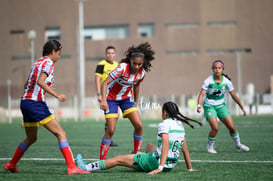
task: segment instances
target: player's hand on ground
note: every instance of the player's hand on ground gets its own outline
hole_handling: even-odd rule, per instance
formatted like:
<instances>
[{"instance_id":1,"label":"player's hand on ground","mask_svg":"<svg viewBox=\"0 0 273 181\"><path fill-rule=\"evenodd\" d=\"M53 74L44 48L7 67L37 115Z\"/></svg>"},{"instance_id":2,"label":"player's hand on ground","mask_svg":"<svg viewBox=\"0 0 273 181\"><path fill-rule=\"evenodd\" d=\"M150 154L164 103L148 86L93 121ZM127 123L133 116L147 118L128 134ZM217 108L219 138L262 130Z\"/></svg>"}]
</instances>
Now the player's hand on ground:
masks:
<instances>
[{"instance_id":1,"label":"player's hand on ground","mask_svg":"<svg viewBox=\"0 0 273 181\"><path fill-rule=\"evenodd\" d=\"M64 102L66 100L66 96L63 94L61 94L57 96L58 100L62 102Z\"/></svg>"},{"instance_id":2,"label":"player's hand on ground","mask_svg":"<svg viewBox=\"0 0 273 181\"><path fill-rule=\"evenodd\" d=\"M194 169L188 169L189 172L199 171L198 170Z\"/></svg>"}]
</instances>

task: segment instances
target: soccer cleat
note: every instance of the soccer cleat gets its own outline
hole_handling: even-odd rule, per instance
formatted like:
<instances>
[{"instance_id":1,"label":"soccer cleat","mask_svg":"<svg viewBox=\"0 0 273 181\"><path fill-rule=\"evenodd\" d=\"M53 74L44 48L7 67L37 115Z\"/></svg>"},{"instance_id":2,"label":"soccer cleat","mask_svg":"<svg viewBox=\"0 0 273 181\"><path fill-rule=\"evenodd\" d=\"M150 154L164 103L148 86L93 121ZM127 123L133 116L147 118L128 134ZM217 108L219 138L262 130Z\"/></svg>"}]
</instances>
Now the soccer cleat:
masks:
<instances>
[{"instance_id":1,"label":"soccer cleat","mask_svg":"<svg viewBox=\"0 0 273 181\"><path fill-rule=\"evenodd\" d=\"M209 153L216 154L217 153L212 145L211 147L207 147L207 152Z\"/></svg>"},{"instance_id":2,"label":"soccer cleat","mask_svg":"<svg viewBox=\"0 0 273 181\"><path fill-rule=\"evenodd\" d=\"M76 162L79 168L80 168L84 170L86 170L86 166L85 162L84 162L81 154L78 154L76 157Z\"/></svg>"},{"instance_id":3,"label":"soccer cleat","mask_svg":"<svg viewBox=\"0 0 273 181\"><path fill-rule=\"evenodd\" d=\"M75 166L76 167L70 168L67 169L67 173L68 175L81 174L89 174L91 173L80 168Z\"/></svg>"},{"instance_id":4,"label":"soccer cleat","mask_svg":"<svg viewBox=\"0 0 273 181\"><path fill-rule=\"evenodd\" d=\"M110 146L118 146L118 144L117 144L112 140L110 144Z\"/></svg>"},{"instance_id":5,"label":"soccer cleat","mask_svg":"<svg viewBox=\"0 0 273 181\"><path fill-rule=\"evenodd\" d=\"M19 172L17 168L17 165L15 164L13 164L9 162L8 162L3 166L6 171L11 171L13 173L18 173Z\"/></svg>"},{"instance_id":6,"label":"soccer cleat","mask_svg":"<svg viewBox=\"0 0 273 181\"><path fill-rule=\"evenodd\" d=\"M248 147L245 145L241 144L241 145L236 146L236 148L241 150L245 152L248 152L250 150L249 147Z\"/></svg>"}]
</instances>

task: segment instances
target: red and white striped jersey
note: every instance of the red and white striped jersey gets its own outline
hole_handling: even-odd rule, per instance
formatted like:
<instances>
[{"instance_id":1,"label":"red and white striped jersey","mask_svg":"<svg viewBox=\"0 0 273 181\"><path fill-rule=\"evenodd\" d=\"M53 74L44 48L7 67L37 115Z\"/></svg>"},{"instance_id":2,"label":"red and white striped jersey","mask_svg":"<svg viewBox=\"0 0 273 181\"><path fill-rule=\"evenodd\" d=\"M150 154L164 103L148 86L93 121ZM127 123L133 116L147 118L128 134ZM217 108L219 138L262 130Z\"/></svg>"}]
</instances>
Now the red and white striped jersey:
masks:
<instances>
[{"instance_id":1,"label":"red and white striped jersey","mask_svg":"<svg viewBox=\"0 0 273 181\"><path fill-rule=\"evenodd\" d=\"M122 100L131 97L133 97L133 86L140 82L142 82L145 76L146 72L144 69L140 69L137 73L133 74L131 72L129 63L120 63L120 65L115 69L109 73L110 78L114 80L108 85L107 90L107 99L114 100Z\"/></svg>"},{"instance_id":2,"label":"red and white striped jersey","mask_svg":"<svg viewBox=\"0 0 273 181\"><path fill-rule=\"evenodd\" d=\"M38 81L39 77L42 72L46 73L48 76L45 81L46 84L50 86L53 83L54 79L54 73L53 75L54 69L54 62L48 57L41 57L40 59L35 62L32 66L31 71L28 77L25 88L23 96L20 98L23 100L30 100L41 101L45 101L45 91L38 85Z\"/></svg>"}]
</instances>

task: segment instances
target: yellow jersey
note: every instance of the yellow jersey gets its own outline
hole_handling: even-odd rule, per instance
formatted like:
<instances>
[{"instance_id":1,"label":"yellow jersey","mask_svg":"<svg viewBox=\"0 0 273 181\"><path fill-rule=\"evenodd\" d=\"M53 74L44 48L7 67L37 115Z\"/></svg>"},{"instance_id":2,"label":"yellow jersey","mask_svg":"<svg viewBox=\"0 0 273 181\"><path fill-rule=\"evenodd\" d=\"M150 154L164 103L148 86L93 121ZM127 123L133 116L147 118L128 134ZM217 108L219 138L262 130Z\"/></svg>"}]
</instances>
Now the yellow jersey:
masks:
<instances>
[{"instance_id":1,"label":"yellow jersey","mask_svg":"<svg viewBox=\"0 0 273 181\"><path fill-rule=\"evenodd\" d=\"M119 63L116 61L114 61L111 63L104 59L105 60L101 60L98 64L96 68L95 75L99 76L100 78L101 76L100 83L102 83L108 76L109 72L110 72L115 69L118 65Z\"/></svg>"}]
</instances>

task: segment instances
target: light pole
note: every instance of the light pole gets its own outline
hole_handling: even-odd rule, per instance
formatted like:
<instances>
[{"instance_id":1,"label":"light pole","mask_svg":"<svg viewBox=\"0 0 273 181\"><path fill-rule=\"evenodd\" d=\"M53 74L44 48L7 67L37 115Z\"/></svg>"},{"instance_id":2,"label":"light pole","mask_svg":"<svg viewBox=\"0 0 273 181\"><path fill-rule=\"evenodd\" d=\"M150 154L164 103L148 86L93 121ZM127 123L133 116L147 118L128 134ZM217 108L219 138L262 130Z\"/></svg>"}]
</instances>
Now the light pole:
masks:
<instances>
[{"instance_id":1,"label":"light pole","mask_svg":"<svg viewBox=\"0 0 273 181\"><path fill-rule=\"evenodd\" d=\"M251 53L251 49L249 48L244 48L246 49L241 49L235 50L236 56L237 72L237 77L238 89L238 93L240 97L242 93L242 70L241 66L242 58L242 53Z\"/></svg>"},{"instance_id":2,"label":"light pole","mask_svg":"<svg viewBox=\"0 0 273 181\"><path fill-rule=\"evenodd\" d=\"M12 122L11 111L11 80L7 80L7 84L8 98L8 121L11 125Z\"/></svg>"},{"instance_id":3,"label":"light pole","mask_svg":"<svg viewBox=\"0 0 273 181\"><path fill-rule=\"evenodd\" d=\"M35 54L34 49L35 51L34 46L34 41L36 37L36 31L34 30L30 30L28 33L28 39L29 39L31 44L30 48L31 58L31 66L32 66L35 60Z\"/></svg>"},{"instance_id":4,"label":"light pole","mask_svg":"<svg viewBox=\"0 0 273 181\"><path fill-rule=\"evenodd\" d=\"M235 50L236 56L237 72L237 79L238 93L239 99L242 95L242 69L241 65L242 59L242 53L251 53L251 49L250 48L247 48L243 49L239 49ZM236 109L237 107L236 112L236 114L239 115L239 111L237 106Z\"/></svg>"},{"instance_id":5,"label":"light pole","mask_svg":"<svg viewBox=\"0 0 273 181\"><path fill-rule=\"evenodd\" d=\"M85 53L84 48L85 50L84 43L84 38L83 34L84 28L84 4L83 4L85 0L78 0L79 12L78 38L78 44L79 42L78 51L78 56L79 60L78 61L78 70L79 88L79 93L80 97L79 98L80 108L80 112L79 117L80 115L80 120L83 120L83 112L85 108Z\"/></svg>"}]
</instances>

